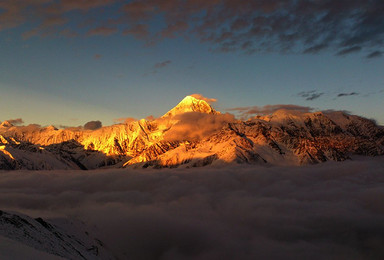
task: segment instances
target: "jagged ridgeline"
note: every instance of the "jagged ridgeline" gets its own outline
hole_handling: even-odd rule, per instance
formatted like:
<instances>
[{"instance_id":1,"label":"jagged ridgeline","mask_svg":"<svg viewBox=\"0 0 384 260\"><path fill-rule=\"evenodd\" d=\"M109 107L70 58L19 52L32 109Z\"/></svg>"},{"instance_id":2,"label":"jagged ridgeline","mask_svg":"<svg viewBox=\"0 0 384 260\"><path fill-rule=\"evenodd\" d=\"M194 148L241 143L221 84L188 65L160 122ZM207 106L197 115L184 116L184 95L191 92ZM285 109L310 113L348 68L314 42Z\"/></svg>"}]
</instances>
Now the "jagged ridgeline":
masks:
<instances>
[{"instance_id":1,"label":"jagged ridgeline","mask_svg":"<svg viewBox=\"0 0 384 260\"><path fill-rule=\"evenodd\" d=\"M354 155L379 156L384 154L384 128L371 120L361 117L340 112L326 112L304 113L296 111L279 110L271 115L257 117L246 121L236 120L231 114L221 114L204 101L188 95L175 107L161 117L151 121L143 119L127 123L103 127L97 130L71 129L57 129L51 126L43 128L35 126L14 126L5 120L0 127L0 169L6 170L23 169L37 170L46 169L93 169L103 167L152 167L156 168L169 167L191 167L239 163L281 165L297 165L330 161L344 161Z\"/></svg>"}]
</instances>

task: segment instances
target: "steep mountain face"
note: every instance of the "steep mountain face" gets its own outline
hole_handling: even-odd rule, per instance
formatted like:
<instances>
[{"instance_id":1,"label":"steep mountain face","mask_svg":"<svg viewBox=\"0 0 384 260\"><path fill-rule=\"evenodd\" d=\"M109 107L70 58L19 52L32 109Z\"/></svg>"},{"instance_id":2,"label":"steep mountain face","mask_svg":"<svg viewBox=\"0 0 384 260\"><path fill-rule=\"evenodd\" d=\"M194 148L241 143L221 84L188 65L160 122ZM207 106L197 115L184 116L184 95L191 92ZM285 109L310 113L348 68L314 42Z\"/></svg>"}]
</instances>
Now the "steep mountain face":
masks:
<instances>
[{"instance_id":1,"label":"steep mountain face","mask_svg":"<svg viewBox=\"0 0 384 260\"><path fill-rule=\"evenodd\" d=\"M93 236L79 224L63 222L61 227L46 221L41 218L32 218L22 214L10 213L0 210L0 238L6 238L6 241L11 244L2 249L0 254L3 259L28 259L48 259L115 259L104 246L102 242ZM9 252L14 244L17 249ZM24 256L26 252L33 255ZM8 254L10 258L7 258Z\"/></svg>"},{"instance_id":2,"label":"steep mountain face","mask_svg":"<svg viewBox=\"0 0 384 260\"><path fill-rule=\"evenodd\" d=\"M222 115L211 107L207 102L188 96L175 107L161 117L153 121L141 120L125 124L109 126L96 130L70 129L58 130L53 127L40 128L35 126L17 127L7 124L0 128L0 169L7 169L64 169L68 168L83 169L92 169L111 165L129 167L189 167L233 163L252 163L288 165L296 165L322 162L330 160L339 161L347 159L352 155L361 155L376 156L384 154L384 129L370 120L360 117L339 112L321 113L323 112L309 113L280 110L269 116L259 116L247 121L231 120L230 122L221 120ZM191 138L190 129L204 133L197 138ZM177 128L177 138L168 138L173 132ZM204 118L200 123L199 118Z\"/></svg>"},{"instance_id":3,"label":"steep mountain face","mask_svg":"<svg viewBox=\"0 0 384 260\"><path fill-rule=\"evenodd\" d=\"M278 165L297 165L324 162L329 160L338 161L349 159L351 155L360 155L375 156L384 155L384 129L368 119L339 112L331 113L304 113L281 110L270 116L260 117L244 122L234 122L226 124L221 130L208 137L198 141L181 143L175 148L155 156L152 151L147 150L148 155L128 161L124 166L133 165L143 167L170 167L179 166L190 167L203 166L211 164L217 165L231 163L256 163ZM152 160L144 160L152 157Z\"/></svg>"},{"instance_id":4,"label":"steep mountain face","mask_svg":"<svg viewBox=\"0 0 384 260\"><path fill-rule=\"evenodd\" d=\"M383 140L355 134L343 130L332 122L329 122L328 128L322 128L318 125L314 126L319 121L314 121L309 117L303 120L308 126L301 126L296 124L291 121L287 124L277 125L272 125L267 122L258 120L246 122L228 124L219 132L204 140L192 144L182 145L173 150L158 156L155 160L143 165L145 167L151 166L158 167L164 167L178 165L184 165L188 167L202 166L210 164L220 164L236 162L239 163L259 163L263 164L267 163L275 165L296 165L323 162L330 160L341 161L348 159L352 155L363 155L376 156L384 154L383 145ZM379 136L383 136L383 131L378 131Z\"/></svg>"}]
</instances>

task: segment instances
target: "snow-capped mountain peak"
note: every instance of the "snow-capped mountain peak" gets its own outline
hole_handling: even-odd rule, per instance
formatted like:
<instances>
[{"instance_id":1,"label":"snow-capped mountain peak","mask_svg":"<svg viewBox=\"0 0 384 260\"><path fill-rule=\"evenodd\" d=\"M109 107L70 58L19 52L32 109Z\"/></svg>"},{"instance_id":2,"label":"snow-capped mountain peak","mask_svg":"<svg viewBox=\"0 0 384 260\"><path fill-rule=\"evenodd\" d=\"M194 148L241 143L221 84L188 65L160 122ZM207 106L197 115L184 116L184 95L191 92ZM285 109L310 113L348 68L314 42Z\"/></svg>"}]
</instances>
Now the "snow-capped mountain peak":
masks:
<instances>
[{"instance_id":1,"label":"snow-capped mountain peak","mask_svg":"<svg viewBox=\"0 0 384 260\"><path fill-rule=\"evenodd\" d=\"M176 115L189 112L197 112L209 114L218 114L219 112L217 111L210 105L205 101L201 99L191 96L188 95L172 109L162 116L162 118L175 116Z\"/></svg>"}]
</instances>

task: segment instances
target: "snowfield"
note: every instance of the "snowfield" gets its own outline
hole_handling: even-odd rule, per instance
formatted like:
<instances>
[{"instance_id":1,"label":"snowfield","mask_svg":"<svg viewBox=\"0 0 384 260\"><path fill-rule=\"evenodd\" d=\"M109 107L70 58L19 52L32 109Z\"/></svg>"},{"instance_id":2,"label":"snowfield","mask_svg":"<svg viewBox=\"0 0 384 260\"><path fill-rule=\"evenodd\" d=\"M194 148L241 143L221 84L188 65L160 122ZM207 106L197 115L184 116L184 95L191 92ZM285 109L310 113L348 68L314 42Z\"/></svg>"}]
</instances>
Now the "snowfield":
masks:
<instances>
[{"instance_id":1,"label":"snowfield","mask_svg":"<svg viewBox=\"0 0 384 260\"><path fill-rule=\"evenodd\" d=\"M252 165L216 168L212 167L184 169L137 170L129 169L117 169L86 171L0 171L0 204L4 212L18 212L34 218L40 217L61 232L74 235L77 241L97 241L100 254L96 259L318 259L382 259L384 253L384 161L382 157L370 158L357 158L343 162L328 162L316 165L295 167L265 167ZM38 250L48 253L42 249L36 249L28 238L11 236L20 228L8 225L5 233L3 223L0 228L2 243L0 252L12 252L17 245L22 250ZM8 253L3 259L20 259L10 257ZM68 244L76 240L67 239Z\"/></svg>"}]
</instances>

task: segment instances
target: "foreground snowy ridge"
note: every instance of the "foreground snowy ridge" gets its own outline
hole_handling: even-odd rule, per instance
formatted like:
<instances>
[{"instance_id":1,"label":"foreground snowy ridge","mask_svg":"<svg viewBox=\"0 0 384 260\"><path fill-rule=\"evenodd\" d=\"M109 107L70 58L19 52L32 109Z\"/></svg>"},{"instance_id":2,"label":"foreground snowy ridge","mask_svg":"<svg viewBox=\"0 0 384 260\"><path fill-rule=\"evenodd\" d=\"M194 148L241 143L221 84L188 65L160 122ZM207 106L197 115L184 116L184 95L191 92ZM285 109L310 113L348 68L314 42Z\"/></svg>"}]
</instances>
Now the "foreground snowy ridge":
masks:
<instances>
[{"instance_id":1,"label":"foreground snowy ridge","mask_svg":"<svg viewBox=\"0 0 384 260\"><path fill-rule=\"evenodd\" d=\"M230 163L249 163L277 165L298 165L323 162L328 160L341 161L348 159L352 155L380 156L384 154L384 129L371 120L361 117L340 112L326 112L304 113L296 111L278 110L272 115L256 117L246 121L235 120L233 116L216 111L207 102L188 95L175 107L160 118L150 121L143 119L125 124L113 125L96 130L70 129L57 129L51 126L44 129L36 126L16 127L4 121L0 127L0 169L7 170L21 169L40 170L69 169L94 169L104 167L194 167L210 165L222 165Z\"/></svg>"},{"instance_id":2,"label":"foreground snowy ridge","mask_svg":"<svg viewBox=\"0 0 384 260\"><path fill-rule=\"evenodd\" d=\"M68 233L68 222L65 230L47 222L41 218L32 218L23 214L0 211L0 239L5 241L7 245L1 248L0 258L9 257L12 259L18 259L17 255L22 256L26 252L34 254L41 259L98 259L102 256L104 260L109 258L104 248L102 242L94 238L90 237L89 233L76 227L71 227L72 234ZM13 248L19 249L14 252ZM28 257L33 257L33 255Z\"/></svg>"}]
</instances>

